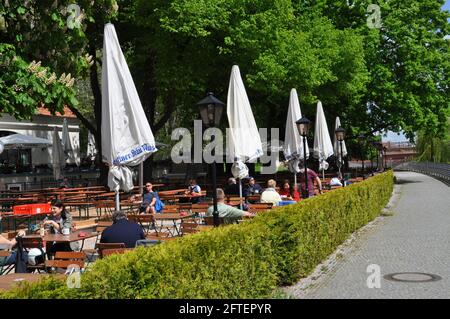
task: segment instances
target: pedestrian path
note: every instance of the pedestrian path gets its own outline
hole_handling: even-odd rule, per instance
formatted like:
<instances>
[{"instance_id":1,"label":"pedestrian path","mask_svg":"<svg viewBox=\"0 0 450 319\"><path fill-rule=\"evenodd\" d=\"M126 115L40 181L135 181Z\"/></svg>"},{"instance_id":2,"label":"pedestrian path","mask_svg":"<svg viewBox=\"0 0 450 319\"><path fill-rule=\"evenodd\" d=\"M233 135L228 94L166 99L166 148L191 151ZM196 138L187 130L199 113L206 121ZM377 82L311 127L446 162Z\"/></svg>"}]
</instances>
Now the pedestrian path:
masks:
<instances>
[{"instance_id":1,"label":"pedestrian path","mask_svg":"<svg viewBox=\"0 0 450 319\"><path fill-rule=\"evenodd\" d=\"M397 182L400 192L400 197L391 209L394 215L386 217L365 235L360 236L352 243L348 252L337 262L335 266L318 279L316 284L300 294L293 285L287 289L288 293L294 297L315 298L450 298L450 188L443 183L425 175L409 172L396 172ZM394 281L383 278L387 275L406 272L434 274L440 277L430 277L423 275L398 275L393 278L404 280L412 280L416 282ZM377 270L381 271L377 282ZM427 282L417 282L419 280L431 280Z\"/></svg>"}]
</instances>

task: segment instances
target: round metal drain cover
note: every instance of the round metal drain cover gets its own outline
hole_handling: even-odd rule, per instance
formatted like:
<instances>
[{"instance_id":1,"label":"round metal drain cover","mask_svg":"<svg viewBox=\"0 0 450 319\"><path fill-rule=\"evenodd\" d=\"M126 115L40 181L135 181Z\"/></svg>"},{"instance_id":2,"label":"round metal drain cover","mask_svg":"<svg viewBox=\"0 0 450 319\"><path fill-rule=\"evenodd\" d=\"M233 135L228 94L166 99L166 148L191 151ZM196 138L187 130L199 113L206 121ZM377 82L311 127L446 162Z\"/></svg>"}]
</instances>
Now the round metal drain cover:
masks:
<instances>
[{"instance_id":1,"label":"round metal drain cover","mask_svg":"<svg viewBox=\"0 0 450 319\"><path fill-rule=\"evenodd\" d=\"M432 282L437 281L442 279L440 276L432 274L415 272L406 272L402 273L397 273L385 275L384 277L386 280L398 282L406 282L417 283Z\"/></svg>"}]
</instances>

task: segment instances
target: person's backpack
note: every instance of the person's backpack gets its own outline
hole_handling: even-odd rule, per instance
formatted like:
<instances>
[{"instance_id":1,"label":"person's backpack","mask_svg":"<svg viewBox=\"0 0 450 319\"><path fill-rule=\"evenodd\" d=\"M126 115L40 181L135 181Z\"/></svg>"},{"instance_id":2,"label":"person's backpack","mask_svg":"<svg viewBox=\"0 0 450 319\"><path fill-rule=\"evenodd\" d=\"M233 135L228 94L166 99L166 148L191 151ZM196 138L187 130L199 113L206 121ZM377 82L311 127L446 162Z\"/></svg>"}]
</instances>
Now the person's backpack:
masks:
<instances>
[{"instance_id":1,"label":"person's backpack","mask_svg":"<svg viewBox=\"0 0 450 319\"><path fill-rule=\"evenodd\" d=\"M161 213L162 212L165 205L164 204L160 199L157 193L155 191L155 196L156 200L155 205L155 210L157 213Z\"/></svg>"}]
</instances>

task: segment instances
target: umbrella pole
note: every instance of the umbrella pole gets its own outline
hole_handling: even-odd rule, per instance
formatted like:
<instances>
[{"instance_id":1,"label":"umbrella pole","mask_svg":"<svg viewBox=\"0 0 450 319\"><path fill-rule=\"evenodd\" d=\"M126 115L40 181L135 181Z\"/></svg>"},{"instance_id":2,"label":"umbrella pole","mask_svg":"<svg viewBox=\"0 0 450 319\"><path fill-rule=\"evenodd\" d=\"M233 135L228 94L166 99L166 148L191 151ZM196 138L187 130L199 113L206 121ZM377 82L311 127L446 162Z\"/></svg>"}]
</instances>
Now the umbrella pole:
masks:
<instances>
[{"instance_id":1,"label":"umbrella pole","mask_svg":"<svg viewBox=\"0 0 450 319\"><path fill-rule=\"evenodd\" d=\"M115 193L115 207L116 211L120 211L120 195L118 189Z\"/></svg>"},{"instance_id":2,"label":"umbrella pole","mask_svg":"<svg viewBox=\"0 0 450 319\"><path fill-rule=\"evenodd\" d=\"M242 200L242 182L240 178L239 179L239 185L240 201L240 207L241 211L243 209Z\"/></svg>"},{"instance_id":3,"label":"umbrella pole","mask_svg":"<svg viewBox=\"0 0 450 319\"><path fill-rule=\"evenodd\" d=\"M294 173L294 186L297 186L297 173Z\"/></svg>"},{"instance_id":4,"label":"umbrella pole","mask_svg":"<svg viewBox=\"0 0 450 319\"><path fill-rule=\"evenodd\" d=\"M140 189L139 193L140 193L142 199L143 193L143 184L144 186L143 178L143 162L141 162L139 168L139 177L140 185Z\"/></svg>"}]
</instances>

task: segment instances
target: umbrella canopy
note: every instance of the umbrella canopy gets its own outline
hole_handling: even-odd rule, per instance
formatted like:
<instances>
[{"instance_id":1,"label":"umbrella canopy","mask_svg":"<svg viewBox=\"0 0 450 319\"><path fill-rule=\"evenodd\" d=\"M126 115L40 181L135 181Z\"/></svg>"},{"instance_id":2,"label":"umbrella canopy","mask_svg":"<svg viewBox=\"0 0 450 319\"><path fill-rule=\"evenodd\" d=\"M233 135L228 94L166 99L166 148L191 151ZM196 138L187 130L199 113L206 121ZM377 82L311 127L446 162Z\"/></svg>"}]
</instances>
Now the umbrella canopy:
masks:
<instances>
[{"instance_id":1,"label":"umbrella canopy","mask_svg":"<svg viewBox=\"0 0 450 319\"><path fill-rule=\"evenodd\" d=\"M334 144L333 142L334 149L334 153L339 159L340 157L340 148L339 141L337 141L336 136L335 134L334 136ZM347 151L345 143L345 141L343 141L342 144L342 157L344 157L347 155ZM336 117L335 125L335 129L339 128L341 125L340 118L338 117Z\"/></svg>"},{"instance_id":2,"label":"umbrella canopy","mask_svg":"<svg viewBox=\"0 0 450 319\"><path fill-rule=\"evenodd\" d=\"M53 144L49 140L41 138L19 134L13 134L0 138L0 142L4 145L4 149L25 149L51 146Z\"/></svg>"},{"instance_id":3,"label":"umbrella canopy","mask_svg":"<svg viewBox=\"0 0 450 319\"><path fill-rule=\"evenodd\" d=\"M234 162L251 162L263 155L262 145L259 133L251 108L241 76L238 65L234 65L231 72L227 102L227 115L230 127L228 141L228 154ZM235 176L235 178L243 178L240 176Z\"/></svg>"},{"instance_id":4,"label":"umbrella canopy","mask_svg":"<svg viewBox=\"0 0 450 319\"><path fill-rule=\"evenodd\" d=\"M323 104L319 101L317 105L316 121L315 125L314 146L314 157L319 160L320 164L320 168L322 171L328 169L328 164L326 161L333 153L333 147L329 133L322 105Z\"/></svg>"},{"instance_id":5,"label":"umbrella canopy","mask_svg":"<svg viewBox=\"0 0 450 319\"><path fill-rule=\"evenodd\" d=\"M88 137L87 152L86 151L87 157L91 157L89 158L94 159L98 151L97 151L95 142L95 138L93 134L89 131L88 133Z\"/></svg>"},{"instance_id":6,"label":"umbrella canopy","mask_svg":"<svg viewBox=\"0 0 450 319\"><path fill-rule=\"evenodd\" d=\"M56 127L54 129L53 135L52 156L53 173L55 180L59 180L61 177L61 169L64 168L65 164L65 156L62 144Z\"/></svg>"},{"instance_id":7,"label":"umbrella canopy","mask_svg":"<svg viewBox=\"0 0 450 319\"><path fill-rule=\"evenodd\" d=\"M304 159L303 147L303 143L302 138L299 134L296 123L302 116L300 106L296 89L292 89L290 93L290 99L287 118L286 123L285 135L284 152L285 158L289 161L297 158ZM306 157L309 158L309 149L306 143Z\"/></svg>"},{"instance_id":8,"label":"umbrella canopy","mask_svg":"<svg viewBox=\"0 0 450 319\"><path fill-rule=\"evenodd\" d=\"M110 23L105 25L104 32L102 75L102 158L110 167L108 179L108 186L117 192L121 189L128 191L133 190L132 173L126 165L135 166L146 160L152 153L156 151L155 140L143 109L128 67L120 46L114 26Z\"/></svg>"},{"instance_id":9,"label":"umbrella canopy","mask_svg":"<svg viewBox=\"0 0 450 319\"><path fill-rule=\"evenodd\" d=\"M80 160L76 157L73 146L72 147L72 142L70 138L67 119L63 119L62 140L62 144L65 156L65 161L69 163L70 164L76 164L78 167L80 164Z\"/></svg>"}]
</instances>

